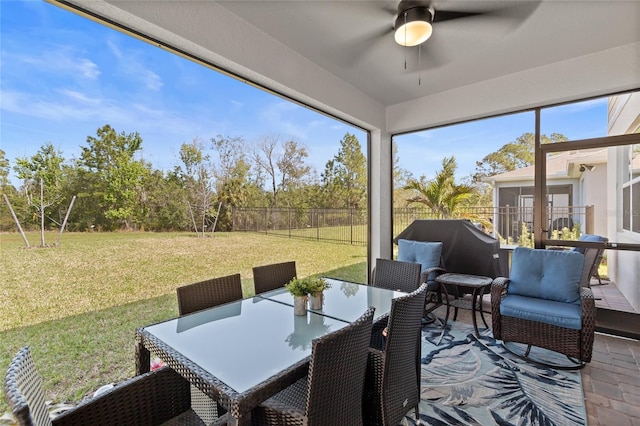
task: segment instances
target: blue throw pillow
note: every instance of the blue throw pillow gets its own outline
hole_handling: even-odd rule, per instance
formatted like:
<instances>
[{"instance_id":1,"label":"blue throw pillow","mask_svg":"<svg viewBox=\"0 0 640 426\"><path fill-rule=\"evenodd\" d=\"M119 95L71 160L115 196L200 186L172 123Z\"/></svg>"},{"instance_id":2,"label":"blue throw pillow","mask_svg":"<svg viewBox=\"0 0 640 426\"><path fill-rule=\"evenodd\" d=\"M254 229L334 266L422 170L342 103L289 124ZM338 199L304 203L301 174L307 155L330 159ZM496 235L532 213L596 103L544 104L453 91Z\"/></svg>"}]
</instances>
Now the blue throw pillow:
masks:
<instances>
[{"instance_id":1,"label":"blue throw pillow","mask_svg":"<svg viewBox=\"0 0 640 426\"><path fill-rule=\"evenodd\" d=\"M398 239L398 255L397 260L399 261L412 262L421 264L421 270L422 272L429 268L440 266L440 261L443 243L441 242L425 242L410 240Z\"/></svg>"},{"instance_id":2,"label":"blue throw pillow","mask_svg":"<svg viewBox=\"0 0 640 426\"><path fill-rule=\"evenodd\" d=\"M584 261L584 255L573 251L566 251L535 249L517 247L513 253L511 263L510 282L507 293L523 296L569 303L580 303L580 282Z\"/></svg>"}]
</instances>

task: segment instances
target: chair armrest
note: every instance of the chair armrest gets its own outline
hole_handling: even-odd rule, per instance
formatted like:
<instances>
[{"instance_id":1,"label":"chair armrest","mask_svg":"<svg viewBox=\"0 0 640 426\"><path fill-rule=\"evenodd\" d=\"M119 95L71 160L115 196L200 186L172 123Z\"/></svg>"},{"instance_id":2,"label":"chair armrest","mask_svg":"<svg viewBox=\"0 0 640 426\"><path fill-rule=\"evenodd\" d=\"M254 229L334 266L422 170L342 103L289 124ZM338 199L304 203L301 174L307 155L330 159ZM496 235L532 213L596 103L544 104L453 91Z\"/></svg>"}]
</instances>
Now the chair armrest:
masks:
<instances>
[{"instance_id":1,"label":"chair armrest","mask_svg":"<svg viewBox=\"0 0 640 426\"><path fill-rule=\"evenodd\" d=\"M54 426L67 425L88 425L92 424L111 425L138 424L159 424L171 419L188 410L191 405L191 400L189 382L167 366L135 377L114 387L110 390L94 398L88 399L72 409L63 413L52 421Z\"/></svg>"},{"instance_id":2,"label":"chair armrest","mask_svg":"<svg viewBox=\"0 0 640 426\"><path fill-rule=\"evenodd\" d=\"M439 267L430 267L432 268L428 268L421 272L420 281L420 283L424 283L427 282L428 278L431 273L436 273L436 275L440 275L447 272L445 268Z\"/></svg>"},{"instance_id":3,"label":"chair armrest","mask_svg":"<svg viewBox=\"0 0 640 426\"><path fill-rule=\"evenodd\" d=\"M491 284L491 304L492 326L494 338L501 341L501 322L500 305L503 298L506 295L510 279L506 277L496 277Z\"/></svg>"}]
</instances>

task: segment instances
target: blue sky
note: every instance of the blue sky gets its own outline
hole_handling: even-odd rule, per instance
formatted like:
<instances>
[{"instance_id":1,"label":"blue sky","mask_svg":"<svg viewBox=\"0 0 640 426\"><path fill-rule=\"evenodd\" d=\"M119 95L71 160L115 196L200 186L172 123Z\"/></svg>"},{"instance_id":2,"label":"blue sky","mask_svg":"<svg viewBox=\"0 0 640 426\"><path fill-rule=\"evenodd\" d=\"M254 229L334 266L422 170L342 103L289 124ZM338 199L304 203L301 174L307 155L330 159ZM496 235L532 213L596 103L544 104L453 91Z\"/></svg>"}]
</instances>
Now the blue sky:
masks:
<instances>
[{"instance_id":1,"label":"blue sky","mask_svg":"<svg viewBox=\"0 0 640 426\"><path fill-rule=\"evenodd\" d=\"M41 1L0 1L1 26L0 147L11 162L17 157L31 157L44 143L52 143L68 159L77 157L88 136L95 136L97 129L108 123L119 132L138 132L143 139L143 157L159 169L168 170L179 164L177 153L181 144L199 138L206 141L218 135L233 137L241 136L250 144L265 136L293 138L308 148L309 162L319 174L327 161L337 153L340 141L347 132L355 134L365 149L366 135L363 131L270 94L57 7ZM455 155L459 165L459 177L473 173L476 161L526 132L533 132L533 113L522 113L397 137L401 166L418 176L433 177L444 156ZM606 101L581 103L579 112L572 111L579 107L557 108L544 114L543 133L560 132L574 139L606 135Z\"/></svg>"}]
</instances>

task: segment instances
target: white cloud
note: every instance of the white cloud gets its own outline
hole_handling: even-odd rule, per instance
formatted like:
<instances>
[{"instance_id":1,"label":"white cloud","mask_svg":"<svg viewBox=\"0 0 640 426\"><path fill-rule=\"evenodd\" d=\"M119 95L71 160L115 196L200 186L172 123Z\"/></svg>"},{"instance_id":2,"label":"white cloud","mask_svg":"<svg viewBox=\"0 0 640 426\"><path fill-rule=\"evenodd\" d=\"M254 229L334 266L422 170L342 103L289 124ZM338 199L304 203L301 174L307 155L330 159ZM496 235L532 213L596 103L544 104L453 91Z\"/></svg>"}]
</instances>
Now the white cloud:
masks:
<instances>
[{"instance_id":1,"label":"white cloud","mask_svg":"<svg viewBox=\"0 0 640 426\"><path fill-rule=\"evenodd\" d=\"M125 75L131 80L138 81L149 90L156 92L161 90L164 85L161 77L151 69L147 67L145 61L142 59L139 51L135 49L123 50L117 43L112 40L106 40L107 48L118 62L117 69Z\"/></svg>"},{"instance_id":2,"label":"white cloud","mask_svg":"<svg viewBox=\"0 0 640 426\"><path fill-rule=\"evenodd\" d=\"M4 61L8 63L12 63L13 69L22 70L26 68L31 69L36 69L40 72L46 72L67 75L76 79L79 77L89 80L94 80L98 78L101 73L97 64L88 58L78 57L76 53L71 49L65 47L57 49L49 49L29 55L25 54L15 54L11 52L3 52Z\"/></svg>"}]
</instances>

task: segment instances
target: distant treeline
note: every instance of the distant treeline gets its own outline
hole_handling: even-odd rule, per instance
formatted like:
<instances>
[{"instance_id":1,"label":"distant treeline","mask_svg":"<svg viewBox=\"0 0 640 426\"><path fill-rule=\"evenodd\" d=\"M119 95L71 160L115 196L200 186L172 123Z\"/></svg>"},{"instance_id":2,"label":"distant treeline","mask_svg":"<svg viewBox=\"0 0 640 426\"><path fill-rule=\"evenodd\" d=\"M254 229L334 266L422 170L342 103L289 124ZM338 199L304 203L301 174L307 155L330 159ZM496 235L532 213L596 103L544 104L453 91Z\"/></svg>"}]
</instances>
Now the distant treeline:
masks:
<instances>
[{"instance_id":1,"label":"distant treeline","mask_svg":"<svg viewBox=\"0 0 640 426\"><path fill-rule=\"evenodd\" d=\"M69 215L66 229L73 231L99 230L104 231L125 230L172 231L194 230L209 231L215 222L216 230L230 230L232 225L231 211L235 207L350 208L366 208L367 173L366 160L360 143L354 135L347 133L340 142L339 150L320 174L306 163L308 155L306 148L298 141L268 135L251 145L242 138L218 136L205 141L198 138L182 144L179 153L179 165L168 171L155 170L152 164L141 158L143 141L138 133L119 133L108 124L96 131L96 136L88 136L78 159L69 160L49 142L30 157L16 158L13 165L0 149L0 185L24 230L40 229L42 222L45 229L59 229L74 196L76 197ZM0 231L16 230L15 222L4 199L0 208ZM12 169L21 183L17 188L7 179Z\"/></svg>"}]
</instances>

